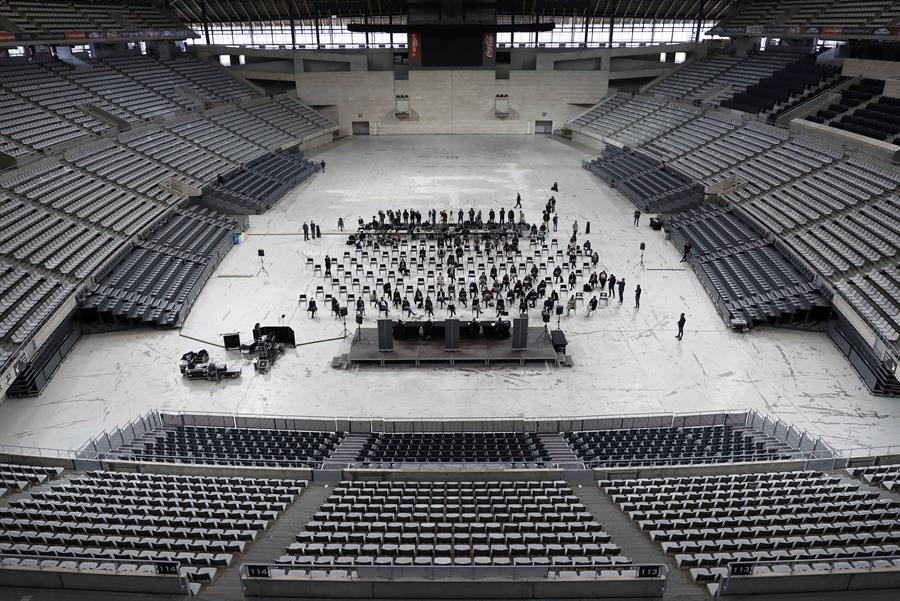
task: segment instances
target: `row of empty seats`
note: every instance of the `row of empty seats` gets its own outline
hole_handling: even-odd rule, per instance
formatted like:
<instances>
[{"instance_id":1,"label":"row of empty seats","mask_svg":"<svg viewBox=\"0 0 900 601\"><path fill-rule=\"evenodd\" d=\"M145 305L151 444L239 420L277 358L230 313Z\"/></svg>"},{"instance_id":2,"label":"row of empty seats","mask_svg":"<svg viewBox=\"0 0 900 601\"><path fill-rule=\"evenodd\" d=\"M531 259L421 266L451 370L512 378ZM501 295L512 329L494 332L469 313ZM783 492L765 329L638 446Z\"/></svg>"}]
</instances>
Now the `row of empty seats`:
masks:
<instances>
[{"instance_id":1,"label":"row of empty seats","mask_svg":"<svg viewBox=\"0 0 900 601\"><path fill-rule=\"evenodd\" d=\"M252 213L264 212L279 200L290 190L307 179L319 170L319 164L304 159L302 153L295 151L270 153L258 158L218 178L215 184L205 187L202 200L205 205L225 212Z\"/></svg>"},{"instance_id":2,"label":"row of empty seats","mask_svg":"<svg viewBox=\"0 0 900 601\"><path fill-rule=\"evenodd\" d=\"M847 561L875 557L900 557L900 502L860 488L859 484L817 472L789 472L757 474L700 476L601 481L600 486L622 510L668 554L672 554L679 567L688 569L696 582L716 582L728 573L728 564L734 562L807 561L843 559Z\"/></svg>"},{"instance_id":3,"label":"row of empty seats","mask_svg":"<svg viewBox=\"0 0 900 601\"><path fill-rule=\"evenodd\" d=\"M788 25L815 26L819 25L868 26L881 26L896 25L900 16L900 11L893 0L842 0L838 2L823 2L807 0L750 0L739 5L737 10L729 15L721 24L729 26Z\"/></svg>"},{"instance_id":4,"label":"row of empty seats","mask_svg":"<svg viewBox=\"0 0 900 601\"><path fill-rule=\"evenodd\" d=\"M0 499L10 494L27 490L33 485L39 485L58 477L64 472L63 468L59 467L18 464L0 463Z\"/></svg>"},{"instance_id":5,"label":"row of empty seats","mask_svg":"<svg viewBox=\"0 0 900 601\"><path fill-rule=\"evenodd\" d=\"M129 253L108 270L89 293L79 301L79 310L88 317L101 320L106 317L139 325L151 325L161 327L175 327L182 322L206 280L233 244L232 236L238 231L237 222L206 209L182 209L176 210L154 226L153 231L145 233Z\"/></svg>"},{"instance_id":6,"label":"row of empty seats","mask_svg":"<svg viewBox=\"0 0 900 601\"><path fill-rule=\"evenodd\" d=\"M288 565L345 568L361 566L397 567L428 566L533 566L563 568L592 568L630 565L631 560L621 555L621 551L565 481L495 481L403 482L345 481L338 485L277 562Z\"/></svg>"},{"instance_id":7,"label":"row of empty seats","mask_svg":"<svg viewBox=\"0 0 900 601\"><path fill-rule=\"evenodd\" d=\"M90 105L126 121L132 122L200 108L201 99L215 102L244 101L260 96L255 89L229 75L219 67L184 55L164 61L146 55L129 55L102 59L84 58L86 67L78 68L56 59L34 63L21 59L10 59L0 62L0 106L7 108L0 116L0 141L5 147L0 149L15 156L73 141L108 129L109 125L82 109L83 105ZM293 139L306 137L336 124L293 98L265 99L242 108L232 107L230 112L211 115L209 119L267 148L276 148Z\"/></svg>"},{"instance_id":8,"label":"row of empty seats","mask_svg":"<svg viewBox=\"0 0 900 601\"><path fill-rule=\"evenodd\" d=\"M750 426L727 425L629 428L566 432L543 435L525 432L389 432L355 433L262 428L165 425L147 431L137 438L106 451L108 457L135 461L318 468L339 455L348 464L365 468L394 469L431 464L493 464L513 468L539 468L554 465L561 446L565 455L590 468L639 465L699 464L790 459L799 455L799 450Z\"/></svg>"},{"instance_id":9,"label":"row of empty seats","mask_svg":"<svg viewBox=\"0 0 900 601\"><path fill-rule=\"evenodd\" d=\"M739 110L753 114L766 113L772 110L777 104L789 102L794 96L801 96L812 90L818 89L824 81L828 81L837 76L838 68L834 65L815 64L814 62L800 62L790 64L768 77L749 87L732 98L722 103L723 107Z\"/></svg>"},{"instance_id":10,"label":"row of empty seats","mask_svg":"<svg viewBox=\"0 0 900 601\"><path fill-rule=\"evenodd\" d=\"M181 572L200 582L211 581L220 567L230 566L251 542L290 506L306 485L305 481L294 480L137 474L98 471L76 474L32 489L27 496L9 501L0 511L0 554L39 557L51 561L64 561L69 559L114 560L145 560L178 562Z\"/></svg>"},{"instance_id":11,"label":"row of empty seats","mask_svg":"<svg viewBox=\"0 0 900 601\"><path fill-rule=\"evenodd\" d=\"M887 341L894 342L900 341L900 263L873 269L838 282L837 288L844 296Z\"/></svg>"},{"instance_id":12,"label":"row of empty seats","mask_svg":"<svg viewBox=\"0 0 900 601\"><path fill-rule=\"evenodd\" d=\"M627 428L612 430L564 432L565 440L584 464L590 468L666 464L723 463L749 461L769 461L794 457L798 451L784 443L751 427L724 425L710 426L639 428Z\"/></svg>"},{"instance_id":13,"label":"row of empty seats","mask_svg":"<svg viewBox=\"0 0 900 601\"><path fill-rule=\"evenodd\" d=\"M356 461L364 465L408 463L450 463L473 462L511 464L515 466L537 466L549 461L550 457L537 437L528 433L382 433L372 435L360 451Z\"/></svg>"},{"instance_id":14,"label":"row of empty seats","mask_svg":"<svg viewBox=\"0 0 900 601\"><path fill-rule=\"evenodd\" d=\"M687 177L667 167L648 155L638 152L624 152L610 145L601 156L591 161L587 168L593 173L620 191L637 205L641 210L651 212L668 212L682 209L699 203L703 197L703 190Z\"/></svg>"},{"instance_id":15,"label":"row of empty seats","mask_svg":"<svg viewBox=\"0 0 900 601\"><path fill-rule=\"evenodd\" d=\"M58 279L11 263L0 258L0 365L4 366L13 359L15 351L33 335L50 317L64 301L75 289L74 285L62 279Z\"/></svg>"},{"instance_id":16,"label":"row of empty seats","mask_svg":"<svg viewBox=\"0 0 900 601\"><path fill-rule=\"evenodd\" d=\"M0 16L12 23L17 30L28 32L44 32L134 30L165 28L182 29L186 27L175 18L166 14L160 7L134 1L120 4L103 4L91 2L47 2L35 0L6 0L0 7Z\"/></svg>"},{"instance_id":17,"label":"row of empty seats","mask_svg":"<svg viewBox=\"0 0 900 601\"><path fill-rule=\"evenodd\" d=\"M900 490L900 464L889 464L883 465L869 466L857 468L849 468L848 473L870 484L879 486L889 491Z\"/></svg>"},{"instance_id":18,"label":"row of empty seats","mask_svg":"<svg viewBox=\"0 0 900 601\"><path fill-rule=\"evenodd\" d=\"M160 428L147 433L114 451L111 455L118 458L137 461L174 462L182 463L291 466L296 467L320 467L323 461L329 457L345 436L345 432L320 432L242 428L204 427L183 426Z\"/></svg>"},{"instance_id":19,"label":"row of empty seats","mask_svg":"<svg viewBox=\"0 0 900 601\"><path fill-rule=\"evenodd\" d=\"M723 317L735 328L744 328L759 324L786 324L827 318L831 306L813 285L811 276L800 272L759 235L733 214L721 207L704 207L685 212L670 219L667 224L673 244L682 249L689 241L694 248L688 258Z\"/></svg>"}]
</instances>

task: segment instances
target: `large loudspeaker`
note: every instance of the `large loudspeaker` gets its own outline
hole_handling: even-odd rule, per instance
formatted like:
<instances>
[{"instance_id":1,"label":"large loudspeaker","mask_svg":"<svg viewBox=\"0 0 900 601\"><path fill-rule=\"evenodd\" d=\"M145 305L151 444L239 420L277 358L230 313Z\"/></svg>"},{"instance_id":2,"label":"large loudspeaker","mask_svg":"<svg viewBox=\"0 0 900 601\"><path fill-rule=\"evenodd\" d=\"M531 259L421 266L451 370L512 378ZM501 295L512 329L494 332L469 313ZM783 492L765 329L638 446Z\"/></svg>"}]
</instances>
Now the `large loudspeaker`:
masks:
<instances>
[{"instance_id":1,"label":"large loudspeaker","mask_svg":"<svg viewBox=\"0 0 900 601\"><path fill-rule=\"evenodd\" d=\"M378 351L394 351L393 334L393 322L389 319L377 319L378 343Z\"/></svg>"},{"instance_id":2,"label":"large loudspeaker","mask_svg":"<svg viewBox=\"0 0 900 601\"><path fill-rule=\"evenodd\" d=\"M522 317L513 318L512 346L512 350L526 350L528 345L528 319L527 315Z\"/></svg>"},{"instance_id":3,"label":"large loudspeaker","mask_svg":"<svg viewBox=\"0 0 900 601\"><path fill-rule=\"evenodd\" d=\"M460 321L457 319L447 319L444 323L444 347L446 351L454 352L460 350Z\"/></svg>"}]
</instances>

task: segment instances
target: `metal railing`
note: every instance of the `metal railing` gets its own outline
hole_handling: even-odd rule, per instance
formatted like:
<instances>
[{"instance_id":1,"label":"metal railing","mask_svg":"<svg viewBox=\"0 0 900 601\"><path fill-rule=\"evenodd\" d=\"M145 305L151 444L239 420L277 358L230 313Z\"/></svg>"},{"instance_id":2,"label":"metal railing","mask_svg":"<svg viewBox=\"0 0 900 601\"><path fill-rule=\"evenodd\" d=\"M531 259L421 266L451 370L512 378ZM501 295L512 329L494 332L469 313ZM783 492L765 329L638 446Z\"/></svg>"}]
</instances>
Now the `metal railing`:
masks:
<instances>
[{"instance_id":1,"label":"metal railing","mask_svg":"<svg viewBox=\"0 0 900 601\"><path fill-rule=\"evenodd\" d=\"M603 572L615 572L615 574L599 575L599 569L592 566L471 566L441 565L417 566L350 566L343 568L316 567L290 564L243 563L240 567L240 578L285 578L311 580L335 580L335 576L325 576L325 572L342 571L341 577L350 580L376 579L391 580L415 578L427 580L449 579L470 581L502 579L536 579L565 580L572 577L558 571L597 570L593 579L600 581L610 577L618 579L629 578L640 580L652 578L666 580L669 572L665 564L643 564L602 566Z\"/></svg>"},{"instance_id":2,"label":"metal railing","mask_svg":"<svg viewBox=\"0 0 900 601\"><path fill-rule=\"evenodd\" d=\"M32 554L24 554L0 553L0 570L15 570L19 569L52 572L63 570L68 574L74 573L89 576L114 575L120 577L135 576L136 580L121 584L121 591L141 592L139 583L148 575L167 578L171 587L170 594L182 593L186 594L189 589L187 578L181 571L182 565L180 561L166 561L135 559L95 558L83 558L71 556L48 556ZM140 570L140 566L151 566L153 570ZM156 585L149 592L161 592ZM56 562L55 566L45 562ZM44 586L52 587L52 582Z\"/></svg>"},{"instance_id":3,"label":"metal railing","mask_svg":"<svg viewBox=\"0 0 900 601\"><path fill-rule=\"evenodd\" d=\"M850 570L870 571L877 568L871 565L864 567L857 565L850 565L850 567L835 567L834 564L839 563L851 564L851 562L864 561L868 562L881 561L894 562L898 557L891 555L876 555L867 557L847 558L819 558L804 560L780 560L733 562L727 563L728 571L725 581L730 577L764 577L772 575L779 576L799 574L810 575L810 570L796 571L797 565L805 565L816 564L815 573L833 573L837 571ZM768 572L756 574L754 568L782 566L789 570L774 573ZM822 568L827 565L827 569Z\"/></svg>"}]
</instances>

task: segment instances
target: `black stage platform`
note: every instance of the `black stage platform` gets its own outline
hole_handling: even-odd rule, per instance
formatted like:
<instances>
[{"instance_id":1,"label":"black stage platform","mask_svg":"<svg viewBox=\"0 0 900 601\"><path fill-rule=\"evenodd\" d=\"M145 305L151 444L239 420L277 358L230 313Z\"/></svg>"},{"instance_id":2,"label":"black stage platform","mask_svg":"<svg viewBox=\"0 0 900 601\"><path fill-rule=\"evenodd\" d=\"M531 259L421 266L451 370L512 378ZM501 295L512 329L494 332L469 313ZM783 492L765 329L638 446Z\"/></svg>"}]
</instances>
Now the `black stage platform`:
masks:
<instances>
[{"instance_id":1,"label":"black stage platform","mask_svg":"<svg viewBox=\"0 0 900 601\"><path fill-rule=\"evenodd\" d=\"M549 332L546 336L543 328L528 328L528 343L526 351L512 351L512 337L500 339L481 337L477 339L464 338L460 339L460 350L453 352L444 351L444 337L437 337L429 341L421 338L395 339L393 351L382 352L378 350L378 333L376 328L361 328L362 339L360 341L356 332L352 335L350 352L343 358L344 367L356 365L413 365L418 366L423 363L443 363L452 366L459 364L476 364L487 365L503 363L510 364L521 364L539 362L550 362L557 365L565 361L565 357L556 353L550 339Z\"/></svg>"}]
</instances>

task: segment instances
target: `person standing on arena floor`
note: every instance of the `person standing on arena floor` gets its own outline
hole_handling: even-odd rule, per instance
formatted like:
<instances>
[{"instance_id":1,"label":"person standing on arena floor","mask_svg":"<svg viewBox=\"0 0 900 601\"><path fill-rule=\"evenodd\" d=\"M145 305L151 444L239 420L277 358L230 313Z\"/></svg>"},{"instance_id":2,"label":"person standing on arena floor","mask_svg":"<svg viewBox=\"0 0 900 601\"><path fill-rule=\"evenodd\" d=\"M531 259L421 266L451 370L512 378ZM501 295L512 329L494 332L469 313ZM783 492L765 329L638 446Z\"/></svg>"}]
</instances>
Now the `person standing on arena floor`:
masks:
<instances>
[{"instance_id":1,"label":"person standing on arena floor","mask_svg":"<svg viewBox=\"0 0 900 601\"><path fill-rule=\"evenodd\" d=\"M499 212L499 226L503 226L505 222L505 216L506 214L505 209L501 208Z\"/></svg>"},{"instance_id":2,"label":"person standing on arena floor","mask_svg":"<svg viewBox=\"0 0 900 601\"><path fill-rule=\"evenodd\" d=\"M323 173L324 173L326 168L326 163L324 159L323 159L320 164Z\"/></svg>"},{"instance_id":3,"label":"person standing on arena floor","mask_svg":"<svg viewBox=\"0 0 900 601\"><path fill-rule=\"evenodd\" d=\"M635 309L639 309L640 307L640 300L642 292L641 287L640 285L637 285L635 291Z\"/></svg>"},{"instance_id":4,"label":"person standing on arena floor","mask_svg":"<svg viewBox=\"0 0 900 601\"><path fill-rule=\"evenodd\" d=\"M578 224L577 220L575 220L572 227L573 237L577 236L578 230Z\"/></svg>"},{"instance_id":5,"label":"person standing on arena floor","mask_svg":"<svg viewBox=\"0 0 900 601\"><path fill-rule=\"evenodd\" d=\"M304 241L309 241L309 228L308 224L304 221L302 228L304 236Z\"/></svg>"},{"instance_id":6,"label":"person standing on arena floor","mask_svg":"<svg viewBox=\"0 0 900 601\"><path fill-rule=\"evenodd\" d=\"M558 230L558 214L554 213L552 220L553 228L553 232L557 232Z\"/></svg>"},{"instance_id":7,"label":"person standing on arena floor","mask_svg":"<svg viewBox=\"0 0 900 601\"><path fill-rule=\"evenodd\" d=\"M610 274L608 282L608 291L611 298L615 298L615 290L616 278L614 274Z\"/></svg>"},{"instance_id":8,"label":"person standing on arena floor","mask_svg":"<svg viewBox=\"0 0 900 601\"><path fill-rule=\"evenodd\" d=\"M316 237L319 238L322 236L320 226L316 225Z\"/></svg>"},{"instance_id":9,"label":"person standing on arena floor","mask_svg":"<svg viewBox=\"0 0 900 601\"><path fill-rule=\"evenodd\" d=\"M617 282L618 289L619 301L620 305L623 301L623 298L625 286L625 279L623 278Z\"/></svg>"},{"instance_id":10,"label":"person standing on arena floor","mask_svg":"<svg viewBox=\"0 0 900 601\"><path fill-rule=\"evenodd\" d=\"M330 277L331 275L331 264L332 262L330 257L326 254L324 262L325 266L325 270L324 275Z\"/></svg>"},{"instance_id":11,"label":"person standing on arena floor","mask_svg":"<svg viewBox=\"0 0 900 601\"><path fill-rule=\"evenodd\" d=\"M310 232L313 239L317 238L316 237L316 227L315 223L311 220L310 221Z\"/></svg>"},{"instance_id":12,"label":"person standing on arena floor","mask_svg":"<svg viewBox=\"0 0 900 601\"><path fill-rule=\"evenodd\" d=\"M340 232L343 232L344 230L344 223L343 219L339 217L338 222L338 228Z\"/></svg>"},{"instance_id":13,"label":"person standing on arena floor","mask_svg":"<svg viewBox=\"0 0 900 601\"><path fill-rule=\"evenodd\" d=\"M689 260L692 248L692 244L690 241L686 241L683 247L683 255L680 262L684 262Z\"/></svg>"},{"instance_id":14,"label":"person standing on arena floor","mask_svg":"<svg viewBox=\"0 0 900 601\"><path fill-rule=\"evenodd\" d=\"M521 195L517 192L516 203L514 208L521 209L522 207Z\"/></svg>"},{"instance_id":15,"label":"person standing on arena floor","mask_svg":"<svg viewBox=\"0 0 900 601\"><path fill-rule=\"evenodd\" d=\"M450 317L455 317L456 313L456 307L452 300L452 298L448 303L447 307L448 313Z\"/></svg>"},{"instance_id":16,"label":"person standing on arena floor","mask_svg":"<svg viewBox=\"0 0 900 601\"><path fill-rule=\"evenodd\" d=\"M685 323L686 323L685 314L681 313L679 319L677 323L678 329L678 333L676 337L677 340L682 340L683 336L683 332Z\"/></svg>"},{"instance_id":17,"label":"person standing on arena floor","mask_svg":"<svg viewBox=\"0 0 900 601\"><path fill-rule=\"evenodd\" d=\"M639 220L641 216L641 211L637 209L636 209L633 214L634 218L634 225L636 228L639 224Z\"/></svg>"}]
</instances>

